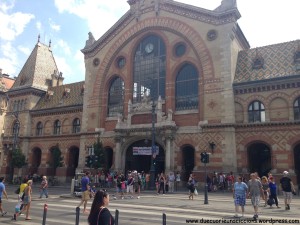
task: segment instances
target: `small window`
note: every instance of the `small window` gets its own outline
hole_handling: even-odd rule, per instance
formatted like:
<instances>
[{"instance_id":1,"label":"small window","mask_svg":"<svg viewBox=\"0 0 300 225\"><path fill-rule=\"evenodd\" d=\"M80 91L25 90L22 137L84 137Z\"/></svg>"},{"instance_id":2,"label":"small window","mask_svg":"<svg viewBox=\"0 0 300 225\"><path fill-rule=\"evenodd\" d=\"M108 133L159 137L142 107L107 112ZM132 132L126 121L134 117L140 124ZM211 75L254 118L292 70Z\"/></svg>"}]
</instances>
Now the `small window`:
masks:
<instances>
[{"instance_id":1,"label":"small window","mask_svg":"<svg viewBox=\"0 0 300 225\"><path fill-rule=\"evenodd\" d=\"M255 101L251 103L248 108L248 120L250 123L259 122L265 122L265 109L263 104L259 101Z\"/></svg>"},{"instance_id":2,"label":"small window","mask_svg":"<svg viewBox=\"0 0 300 225\"><path fill-rule=\"evenodd\" d=\"M294 120L300 120L300 97L298 97L294 103L294 108L293 106L294 110Z\"/></svg>"},{"instance_id":3,"label":"small window","mask_svg":"<svg viewBox=\"0 0 300 225\"><path fill-rule=\"evenodd\" d=\"M184 55L186 51L186 46L184 44L180 43L181 44L177 44L175 47L175 55L178 57L180 57Z\"/></svg>"},{"instance_id":4,"label":"small window","mask_svg":"<svg viewBox=\"0 0 300 225\"><path fill-rule=\"evenodd\" d=\"M56 120L54 124L54 135L59 135L61 131L61 124L59 120Z\"/></svg>"},{"instance_id":5,"label":"small window","mask_svg":"<svg viewBox=\"0 0 300 225\"><path fill-rule=\"evenodd\" d=\"M125 58L123 57L119 57L117 60L117 67L120 69L124 67L126 62Z\"/></svg>"},{"instance_id":6,"label":"small window","mask_svg":"<svg viewBox=\"0 0 300 225\"><path fill-rule=\"evenodd\" d=\"M80 133L80 129L81 125L80 124L80 120L77 118L73 120L73 133Z\"/></svg>"},{"instance_id":7,"label":"small window","mask_svg":"<svg viewBox=\"0 0 300 225\"><path fill-rule=\"evenodd\" d=\"M20 124L19 121L15 121L13 125L13 132L12 132L14 137L18 137L19 133Z\"/></svg>"},{"instance_id":8,"label":"small window","mask_svg":"<svg viewBox=\"0 0 300 225\"><path fill-rule=\"evenodd\" d=\"M38 122L37 126L36 127L36 134L37 136L41 136L43 132L43 126L42 122Z\"/></svg>"}]
</instances>

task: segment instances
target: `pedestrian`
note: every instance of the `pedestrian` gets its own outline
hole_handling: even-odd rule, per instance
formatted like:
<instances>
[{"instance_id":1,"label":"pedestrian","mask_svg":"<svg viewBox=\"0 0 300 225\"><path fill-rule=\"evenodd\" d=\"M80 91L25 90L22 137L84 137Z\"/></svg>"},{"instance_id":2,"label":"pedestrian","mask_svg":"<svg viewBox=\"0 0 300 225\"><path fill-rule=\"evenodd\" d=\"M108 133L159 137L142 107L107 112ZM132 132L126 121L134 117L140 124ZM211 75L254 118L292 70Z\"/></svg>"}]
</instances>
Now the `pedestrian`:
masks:
<instances>
[{"instance_id":1,"label":"pedestrian","mask_svg":"<svg viewBox=\"0 0 300 225\"><path fill-rule=\"evenodd\" d=\"M19 197L20 201L20 210L22 210L24 206L23 202L25 194L24 191L25 189L28 185L28 181L27 177L25 177L20 185Z\"/></svg>"},{"instance_id":2,"label":"pedestrian","mask_svg":"<svg viewBox=\"0 0 300 225\"><path fill-rule=\"evenodd\" d=\"M175 176L173 172L170 172L169 177L169 192L172 193L174 192L174 188Z\"/></svg>"},{"instance_id":3,"label":"pedestrian","mask_svg":"<svg viewBox=\"0 0 300 225\"><path fill-rule=\"evenodd\" d=\"M190 174L189 181L188 179L188 184L187 186L189 190L189 200L193 200L193 198L195 190L195 182L196 184L193 174Z\"/></svg>"},{"instance_id":4,"label":"pedestrian","mask_svg":"<svg viewBox=\"0 0 300 225\"><path fill-rule=\"evenodd\" d=\"M235 206L235 216L233 217L238 217L239 207L240 205L242 213L242 217L244 217L244 207L246 203L246 196L248 188L249 187L245 184L247 183L242 182L242 177L239 176L237 182L234 183L233 188L233 195Z\"/></svg>"},{"instance_id":5,"label":"pedestrian","mask_svg":"<svg viewBox=\"0 0 300 225\"><path fill-rule=\"evenodd\" d=\"M134 194L134 182L135 182L133 177L132 174L130 174L128 175L127 184L127 195L131 198L133 198ZM131 197L130 195L131 192Z\"/></svg>"},{"instance_id":6,"label":"pedestrian","mask_svg":"<svg viewBox=\"0 0 300 225\"><path fill-rule=\"evenodd\" d=\"M149 188L150 176L150 174L148 173L146 173L145 178L146 186L146 190L150 189Z\"/></svg>"},{"instance_id":7,"label":"pedestrian","mask_svg":"<svg viewBox=\"0 0 300 225\"><path fill-rule=\"evenodd\" d=\"M5 178L3 177L1 177L0 180L0 211L2 215L3 216L7 214L7 212L3 210L2 204L2 200L3 196L3 194L8 201L8 198L4 183L5 182Z\"/></svg>"},{"instance_id":8,"label":"pedestrian","mask_svg":"<svg viewBox=\"0 0 300 225\"><path fill-rule=\"evenodd\" d=\"M40 187L40 197L38 198L42 198L44 194L47 199L48 197L48 183L47 178L48 177L44 176L43 175L42 180Z\"/></svg>"},{"instance_id":9,"label":"pedestrian","mask_svg":"<svg viewBox=\"0 0 300 225\"><path fill-rule=\"evenodd\" d=\"M284 171L283 173L283 177L280 180L281 187L283 194L284 198L285 208L286 210L290 210L290 206L292 199L292 192L295 193L296 193L295 190L292 180L287 176L289 175L288 171Z\"/></svg>"},{"instance_id":10,"label":"pedestrian","mask_svg":"<svg viewBox=\"0 0 300 225\"><path fill-rule=\"evenodd\" d=\"M278 204L277 190L277 186L275 182L273 177L270 177L269 180L269 201L272 202L274 201L276 206L278 207L276 208L280 208ZM270 204L270 208L272 208L272 204Z\"/></svg>"},{"instance_id":11,"label":"pedestrian","mask_svg":"<svg viewBox=\"0 0 300 225\"><path fill-rule=\"evenodd\" d=\"M175 186L176 190L177 192L180 186L181 178L179 171L177 171L176 176L176 184L175 182L176 186L176 188Z\"/></svg>"},{"instance_id":12,"label":"pedestrian","mask_svg":"<svg viewBox=\"0 0 300 225\"><path fill-rule=\"evenodd\" d=\"M263 191L261 182L256 178L257 176L253 172L250 176L251 178L248 183L248 198L251 198L251 202L254 209L254 214L253 218L255 221L258 217L258 208L260 201L260 196L263 196Z\"/></svg>"},{"instance_id":13,"label":"pedestrian","mask_svg":"<svg viewBox=\"0 0 300 225\"><path fill-rule=\"evenodd\" d=\"M163 195L165 195L165 185L166 181L165 177L163 173L161 173L159 178L159 182L158 186L159 184L159 189L157 193L158 194L160 194L161 189L163 191Z\"/></svg>"},{"instance_id":14,"label":"pedestrian","mask_svg":"<svg viewBox=\"0 0 300 225\"><path fill-rule=\"evenodd\" d=\"M31 204L32 196L32 185L33 181L32 180L28 180L27 184L29 185L24 189L24 195L23 206L22 210L19 211L21 212L15 212L13 216L12 220L17 220L17 217L23 213L26 209L26 215L25 220L31 220L31 218L29 216L29 212Z\"/></svg>"},{"instance_id":15,"label":"pedestrian","mask_svg":"<svg viewBox=\"0 0 300 225\"><path fill-rule=\"evenodd\" d=\"M263 176L261 180L262 186L264 197L265 202L264 207L266 207L267 206L267 202L269 198L269 182L267 177L265 176Z\"/></svg>"},{"instance_id":16,"label":"pedestrian","mask_svg":"<svg viewBox=\"0 0 300 225\"><path fill-rule=\"evenodd\" d=\"M109 203L109 194L106 192L101 190L96 192L95 197L92 204L90 213L88 217L88 224L91 225L114 225L115 223L114 219L109 210L107 207Z\"/></svg>"},{"instance_id":17,"label":"pedestrian","mask_svg":"<svg viewBox=\"0 0 300 225\"><path fill-rule=\"evenodd\" d=\"M88 211L86 209L87 203L90 198L90 181L89 177L90 173L88 170L86 173L85 171L85 175L81 178L81 188L82 196L80 204L77 206L79 207L83 204L84 204L83 213L87 213Z\"/></svg>"}]
</instances>

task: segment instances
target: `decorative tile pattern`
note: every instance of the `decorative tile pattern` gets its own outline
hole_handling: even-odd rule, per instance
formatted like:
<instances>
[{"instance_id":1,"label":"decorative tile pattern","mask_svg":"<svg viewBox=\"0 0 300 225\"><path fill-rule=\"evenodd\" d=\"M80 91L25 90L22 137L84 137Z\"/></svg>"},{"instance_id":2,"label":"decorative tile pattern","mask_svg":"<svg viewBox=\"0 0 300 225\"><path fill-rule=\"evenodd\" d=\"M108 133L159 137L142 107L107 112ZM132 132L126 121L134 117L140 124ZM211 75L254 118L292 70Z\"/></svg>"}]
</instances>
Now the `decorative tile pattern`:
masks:
<instances>
[{"instance_id":1,"label":"decorative tile pattern","mask_svg":"<svg viewBox=\"0 0 300 225\"><path fill-rule=\"evenodd\" d=\"M299 41L293 41L289 42L272 45L266 46L258 48L241 51L238 56L237 68L234 82L237 83L253 81L282 77L297 75L300 75L300 70L296 71L294 61L294 55L297 50ZM253 60L257 57L257 53L259 53L260 57L263 58L264 62L263 68L253 70Z\"/></svg>"}]
</instances>

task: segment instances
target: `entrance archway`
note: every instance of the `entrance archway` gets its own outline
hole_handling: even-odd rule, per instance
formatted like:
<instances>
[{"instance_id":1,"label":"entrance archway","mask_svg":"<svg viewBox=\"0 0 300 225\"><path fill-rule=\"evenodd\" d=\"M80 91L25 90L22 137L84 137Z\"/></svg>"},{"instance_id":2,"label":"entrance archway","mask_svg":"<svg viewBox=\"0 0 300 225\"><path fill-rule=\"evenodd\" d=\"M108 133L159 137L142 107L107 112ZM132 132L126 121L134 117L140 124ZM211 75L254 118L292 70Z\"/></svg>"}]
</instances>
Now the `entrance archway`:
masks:
<instances>
[{"instance_id":1,"label":"entrance archway","mask_svg":"<svg viewBox=\"0 0 300 225\"><path fill-rule=\"evenodd\" d=\"M34 148L32 151L31 166L30 173L33 174L38 174L38 169L41 163L41 158L42 152L40 148Z\"/></svg>"},{"instance_id":2,"label":"entrance archway","mask_svg":"<svg viewBox=\"0 0 300 225\"><path fill-rule=\"evenodd\" d=\"M256 172L258 173L260 177L265 176L269 173L272 168L271 161L271 151L269 147L266 144L262 143L253 143L255 144L251 144L248 148L248 154L249 170L251 173Z\"/></svg>"},{"instance_id":3,"label":"entrance archway","mask_svg":"<svg viewBox=\"0 0 300 225\"><path fill-rule=\"evenodd\" d=\"M79 148L74 146L70 148L68 152L68 159L67 176L70 177L74 177L76 170L77 166L78 168L79 152Z\"/></svg>"},{"instance_id":4,"label":"entrance archway","mask_svg":"<svg viewBox=\"0 0 300 225\"><path fill-rule=\"evenodd\" d=\"M125 172L129 170L131 170L129 171L135 170L139 172L143 171L147 174L150 170L151 162L152 155L143 155L141 154L133 155L133 147L147 147L151 148L151 146L149 146L149 143L145 143L145 140L141 140L135 142L130 145L126 151L126 155ZM163 148L157 143L155 143L159 148L159 153L156 157L156 169L155 167L156 174L160 173L165 171L165 153Z\"/></svg>"},{"instance_id":5,"label":"entrance archway","mask_svg":"<svg viewBox=\"0 0 300 225\"><path fill-rule=\"evenodd\" d=\"M182 160L183 176L183 180L186 181L188 180L189 176L193 170L195 165L195 149L191 146L184 146L182 149Z\"/></svg>"},{"instance_id":6,"label":"entrance archway","mask_svg":"<svg viewBox=\"0 0 300 225\"><path fill-rule=\"evenodd\" d=\"M106 147L105 149L106 159L107 169L110 169L112 167L113 161L113 149L109 147Z\"/></svg>"},{"instance_id":7,"label":"entrance archway","mask_svg":"<svg viewBox=\"0 0 300 225\"><path fill-rule=\"evenodd\" d=\"M300 144L299 144L295 146L294 151L294 161L295 171L297 178L297 183L299 186L300 182Z\"/></svg>"}]
</instances>

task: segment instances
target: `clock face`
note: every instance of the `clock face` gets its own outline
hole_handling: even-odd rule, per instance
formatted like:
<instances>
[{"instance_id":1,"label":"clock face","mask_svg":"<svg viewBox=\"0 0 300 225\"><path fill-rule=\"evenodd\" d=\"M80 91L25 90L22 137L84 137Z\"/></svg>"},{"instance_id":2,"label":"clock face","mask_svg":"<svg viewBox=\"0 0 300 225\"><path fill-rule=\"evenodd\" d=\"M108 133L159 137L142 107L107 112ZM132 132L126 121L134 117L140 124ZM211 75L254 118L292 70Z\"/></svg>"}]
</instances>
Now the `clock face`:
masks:
<instances>
[{"instance_id":1,"label":"clock face","mask_svg":"<svg viewBox=\"0 0 300 225\"><path fill-rule=\"evenodd\" d=\"M154 45L152 43L148 43L145 47L145 52L149 54L150 53L154 50Z\"/></svg>"}]
</instances>

